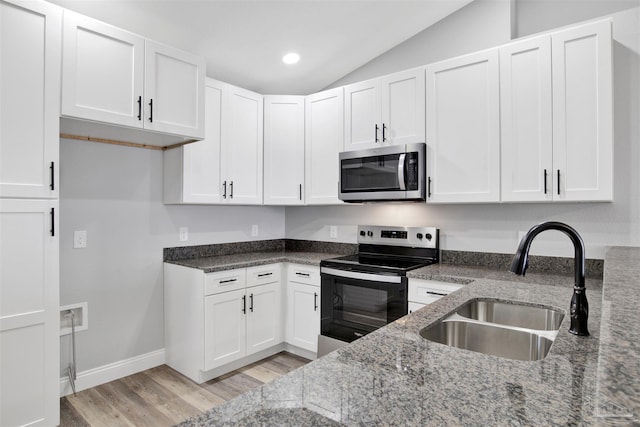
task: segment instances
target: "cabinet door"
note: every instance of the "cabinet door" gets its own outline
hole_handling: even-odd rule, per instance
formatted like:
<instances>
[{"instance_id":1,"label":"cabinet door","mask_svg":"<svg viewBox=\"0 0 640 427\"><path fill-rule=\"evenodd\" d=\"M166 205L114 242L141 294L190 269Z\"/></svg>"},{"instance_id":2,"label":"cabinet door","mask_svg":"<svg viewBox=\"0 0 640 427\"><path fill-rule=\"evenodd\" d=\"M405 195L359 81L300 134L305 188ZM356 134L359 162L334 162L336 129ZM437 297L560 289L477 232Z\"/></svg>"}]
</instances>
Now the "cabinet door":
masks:
<instances>
[{"instance_id":1,"label":"cabinet door","mask_svg":"<svg viewBox=\"0 0 640 427\"><path fill-rule=\"evenodd\" d=\"M249 355L276 345L282 342L283 331L282 333L283 323L281 304L280 282L246 288L247 300L247 355Z\"/></svg>"},{"instance_id":2,"label":"cabinet door","mask_svg":"<svg viewBox=\"0 0 640 427\"><path fill-rule=\"evenodd\" d=\"M338 195L339 169L339 153L343 148L343 122L344 118L343 88L337 88L308 96L305 100L305 182L306 186L305 197L306 203L311 205L318 204L341 204Z\"/></svg>"},{"instance_id":3,"label":"cabinet door","mask_svg":"<svg viewBox=\"0 0 640 427\"><path fill-rule=\"evenodd\" d=\"M56 426L59 421L59 283L57 218L52 218L52 213L57 214L58 201L0 199L0 344L0 426L31 425ZM6 10L6 4L1 4L3 14Z\"/></svg>"},{"instance_id":4,"label":"cabinet door","mask_svg":"<svg viewBox=\"0 0 640 427\"><path fill-rule=\"evenodd\" d=\"M265 96L264 101L264 205L299 205L304 203L303 191L304 187L304 97L298 96Z\"/></svg>"},{"instance_id":5,"label":"cabinet door","mask_svg":"<svg viewBox=\"0 0 640 427\"><path fill-rule=\"evenodd\" d=\"M226 202L236 204L262 204L263 182L263 99L262 95L229 85L229 90L223 106L222 145L222 156L223 162L222 175L227 185Z\"/></svg>"},{"instance_id":6,"label":"cabinet door","mask_svg":"<svg viewBox=\"0 0 640 427\"><path fill-rule=\"evenodd\" d=\"M554 159L554 197L560 200L608 201L613 199L613 142L612 107L612 55L611 22L607 20L563 31L552 35L553 91L553 127Z\"/></svg>"},{"instance_id":7,"label":"cabinet door","mask_svg":"<svg viewBox=\"0 0 640 427\"><path fill-rule=\"evenodd\" d=\"M48 3L23 1L11 2L0 1L0 197L56 198L58 194L58 171L61 27L62 16L61 9Z\"/></svg>"},{"instance_id":8,"label":"cabinet door","mask_svg":"<svg viewBox=\"0 0 640 427\"><path fill-rule=\"evenodd\" d=\"M239 290L216 294L205 297L204 307L205 317L204 335L205 349L205 362L204 371L209 370L236 360L246 355L246 317L245 312L247 308L245 290Z\"/></svg>"},{"instance_id":9,"label":"cabinet door","mask_svg":"<svg viewBox=\"0 0 640 427\"><path fill-rule=\"evenodd\" d=\"M427 126L428 202L496 202L500 200L499 72L497 50L489 50L426 66Z\"/></svg>"},{"instance_id":10,"label":"cabinet door","mask_svg":"<svg viewBox=\"0 0 640 427\"><path fill-rule=\"evenodd\" d=\"M320 287L293 282L289 282L287 290L287 319L286 342L290 344L313 352L317 351L317 338L320 331L320 313L319 309L320 295Z\"/></svg>"},{"instance_id":11,"label":"cabinet door","mask_svg":"<svg viewBox=\"0 0 640 427\"><path fill-rule=\"evenodd\" d=\"M377 147L382 141L382 131L380 101L380 83L378 79L356 83L344 87L344 97L345 101L344 112L344 128L345 132L344 141L344 146L346 151Z\"/></svg>"},{"instance_id":12,"label":"cabinet door","mask_svg":"<svg viewBox=\"0 0 640 427\"><path fill-rule=\"evenodd\" d=\"M145 74L144 85L146 114L144 127L151 130L195 138L199 139L204 137L204 113L205 62L203 58L163 45L147 40L145 44Z\"/></svg>"},{"instance_id":13,"label":"cabinet door","mask_svg":"<svg viewBox=\"0 0 640 427\"><path fill-rule=\"evenodd\" d=\"M502 201L543 201L552 199L552 177L553 171L552 154L552 97L551 74L551 36L544 36L518 42L500 48L501 143L502 153Z\"/></svg>"},{"instance_id":14,"label":"cabinet door","mask_svg":"<svg viewBox=\"0 0 640 427\"><path fill-rule=\"evenodd\" d=\"M164 203L182 203L213 204L222 203L221 166L221 124L223 91L226 84L207 78L205 90L205 139L164 151L164 170L163 174L164 184Z\"/></svg>"},{"instance_id":15,"label":"cabinet door","mask_svg":"<svg viewBox=\"0 0 640 427\"><path fill-rule=\"evenodd\" d=\"M144 38L88 17L66 10L64 14L64 33L62 87L62 115L132 127L143 128L142 112L144 67Z\"/></svg>"},{"instance_id":16,"label":"cabinet door","mask_svg":"<svg viewBox=\"0 0 640 427\"><path fill-rule=\"evenodd\" d=\"M381 93L381 132L380 137L383 144L397 144L420 143L425 142L425 123L426 119L425 112L425 69L421 68L409 70L383 77L380 81Z\"/></svg>"}]
</instances>

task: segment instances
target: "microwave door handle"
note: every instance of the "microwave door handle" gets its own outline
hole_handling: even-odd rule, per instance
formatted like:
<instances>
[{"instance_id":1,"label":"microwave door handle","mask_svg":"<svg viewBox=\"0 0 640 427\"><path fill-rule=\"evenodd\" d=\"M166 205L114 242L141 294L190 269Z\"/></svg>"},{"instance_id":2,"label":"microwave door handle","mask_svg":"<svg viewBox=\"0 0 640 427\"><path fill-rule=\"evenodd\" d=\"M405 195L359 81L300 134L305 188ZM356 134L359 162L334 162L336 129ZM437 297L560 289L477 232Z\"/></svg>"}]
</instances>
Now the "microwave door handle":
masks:
<instances>
[{"instance_id":1,"label":"microwave door handle","mask_svg":"<svg viewBox=\"0 0 640 427\"><path fill-rule=\"evenodd\" d=\"M406 153L403 153L399 156L397 173L398 175L399 189L402 191L406 191L405 178L405 163Z\"/></svg>"}]
</instances>

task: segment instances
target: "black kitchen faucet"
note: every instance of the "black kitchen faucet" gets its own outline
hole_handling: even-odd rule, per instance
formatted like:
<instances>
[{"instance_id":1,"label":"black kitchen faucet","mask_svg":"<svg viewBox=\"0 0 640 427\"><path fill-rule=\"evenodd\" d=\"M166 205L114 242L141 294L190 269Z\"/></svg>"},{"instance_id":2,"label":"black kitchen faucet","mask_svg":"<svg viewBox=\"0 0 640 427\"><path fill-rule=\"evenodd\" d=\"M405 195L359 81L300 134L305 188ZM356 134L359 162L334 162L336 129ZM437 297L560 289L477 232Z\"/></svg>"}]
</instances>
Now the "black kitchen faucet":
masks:
<instances>
[{"instance_id":1,"label":"black kitchen faucet","mask_svg":"<svg viewBox=\"0 0 640 427\"><path fill-rule=\"evenodd\" d=\"M575 265L575 280L574 289L570 305L570 317L571 321L569 331L571 333L580 336L588 336L589 332L587 327L588 313L588 303L585 291L585 253L584 244L582 239L575 229L561 222L550 221L536 225L530 229L522 239L520 243L509 270L513 273L524 276L528 265L528 254L533 239L541 232L547 230L556 230L561 231L567 235L571 240L574 246L575 253L574 257Z\"/></svg>"}]
</instances>

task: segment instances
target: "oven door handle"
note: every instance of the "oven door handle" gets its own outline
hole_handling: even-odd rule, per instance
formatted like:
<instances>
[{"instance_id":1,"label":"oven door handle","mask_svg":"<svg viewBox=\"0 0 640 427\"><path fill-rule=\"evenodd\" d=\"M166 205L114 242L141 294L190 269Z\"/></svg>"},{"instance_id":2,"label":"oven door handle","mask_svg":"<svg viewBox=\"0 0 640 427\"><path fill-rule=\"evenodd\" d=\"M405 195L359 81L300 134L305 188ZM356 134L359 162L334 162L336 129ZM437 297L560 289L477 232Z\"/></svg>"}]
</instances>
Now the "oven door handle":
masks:
<instances>
[{"instance_id":1,"label":"oven door handle","mask_svg":"<svg viewBox=\"0 0 640 427\"><path fill-rule=\"evenodd\" d=\"M399 157L398 164L398 170L397 168L398 177L399 189L402 191L406 191L405 174L405 165L406 153L402 153Z\"/></svg>"},{"instance_id":2,"label":"oven door handle","mask_svg":"<svg viewBox=\"0 0 640 427\"><path fill-rule=\"evenodd\" d=\"M342 270L326 267L321 267L321 274L326 274L338 277L357 279L369 281L391 283L402 283L402 276L392 276L358 272Z\"/></svg>"}]
</instances>

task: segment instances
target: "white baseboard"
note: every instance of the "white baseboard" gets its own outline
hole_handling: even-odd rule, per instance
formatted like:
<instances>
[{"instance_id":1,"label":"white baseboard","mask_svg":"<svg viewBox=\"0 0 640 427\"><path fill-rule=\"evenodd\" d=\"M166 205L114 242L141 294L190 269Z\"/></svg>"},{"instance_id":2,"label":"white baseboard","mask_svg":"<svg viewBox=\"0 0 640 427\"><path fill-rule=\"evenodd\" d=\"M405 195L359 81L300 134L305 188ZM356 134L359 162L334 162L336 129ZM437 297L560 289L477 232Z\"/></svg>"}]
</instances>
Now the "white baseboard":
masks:
<instances>
[{"instance_id":1,"label":"white baseboard","mask_svg":"<svg viewBox=\"0 0 640 427\"><path fill-rule=\"evenodd\" d=\"M161 349L152 352L81 372L77 373L75 384L76 392L90 388L139 372L161 365L165 363L165 350ZM62 397L73 393L68 377L60 377L60 396Z\"/></svg>"}]
</instances>

